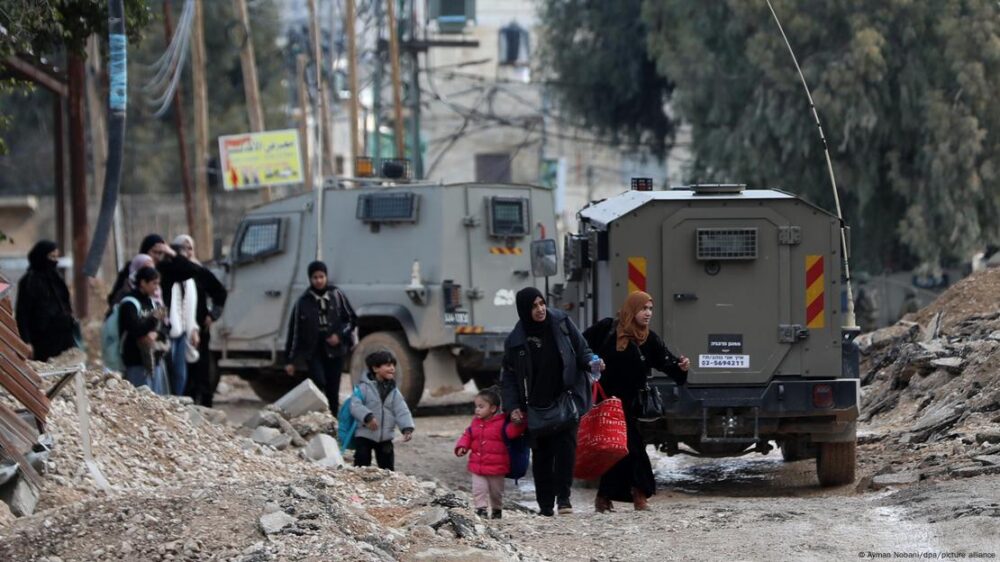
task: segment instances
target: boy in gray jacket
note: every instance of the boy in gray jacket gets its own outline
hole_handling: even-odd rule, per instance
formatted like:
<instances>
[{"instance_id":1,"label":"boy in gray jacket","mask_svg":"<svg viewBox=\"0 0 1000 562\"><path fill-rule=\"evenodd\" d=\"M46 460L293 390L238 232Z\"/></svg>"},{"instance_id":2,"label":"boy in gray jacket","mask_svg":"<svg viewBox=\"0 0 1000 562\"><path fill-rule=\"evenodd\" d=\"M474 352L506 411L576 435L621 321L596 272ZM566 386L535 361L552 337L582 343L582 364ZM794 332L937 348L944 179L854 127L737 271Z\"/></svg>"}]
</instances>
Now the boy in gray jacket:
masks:
<instances>
[{"instance_id":1,"label":"boy in gray jacket","mask_svg":"<svg viewBox=\"0 0 1000 562\"><path fill-rule=\"evenodd\" d=\"M359 423L354 439L355 447L354 466L370 466L374 450L378 466L383 469L394 470L394 455L393 440L395 427L399 427L402 432L404 442L409 441L414 430L413 418L404 398L397 388L395 383L396 359L392 353L386 350L380 350L369 354L365 359L368 370L358 385L362 399L352 398L350 408L351 414Z\"/></svg>"}]
</instances>

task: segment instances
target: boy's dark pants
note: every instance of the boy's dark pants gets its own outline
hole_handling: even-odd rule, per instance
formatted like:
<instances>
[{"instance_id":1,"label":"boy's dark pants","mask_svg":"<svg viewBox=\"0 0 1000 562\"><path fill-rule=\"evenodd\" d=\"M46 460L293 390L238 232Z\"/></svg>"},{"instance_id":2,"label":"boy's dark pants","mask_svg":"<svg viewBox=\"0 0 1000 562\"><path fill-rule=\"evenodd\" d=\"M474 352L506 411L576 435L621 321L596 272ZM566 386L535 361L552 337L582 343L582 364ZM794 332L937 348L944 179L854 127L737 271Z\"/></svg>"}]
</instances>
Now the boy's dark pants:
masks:
<instances>
[{"instance_id":1,"label":"boy's dark pants","mask_svg":"<svg viewBox=\"0 0 1000 562\"><path fill-rule=\"evenodd\" d=\"M372 452L374 451L379 468L394 471L394 448L392 440L379 443L369 439L355 436L354 440L355 444L354 465L358 467L365 466L371 466L372 456Z\"/></svg>"},{"instance_id":2,"label":"boy's dark pants","mask_svg":"<svg viewBox=\"0 0 1000 562\"><path fill-rule=\"evenodd\" d=\"M552 510L556 501L561 506L570 504L570 498L576 447L576 426L564 431L543 437L536 438L532 448L532 470L535 483L537 502L541 510Z\"/></svg>"},{"instance_id":3,"label":"boy's dark pants","mask_svg":"<svg viewBox=\"0 0 1000 562\"><path fill-rule=\"evenodd\" d=\"M341 378L343 367L343 357L339 356L332 358L327 356L325 352L318 350L308 362L309 377L326 396L328 400L330 410L335 417L338 413L339 407L339 394Z\"/></svg>"}]
</instances>

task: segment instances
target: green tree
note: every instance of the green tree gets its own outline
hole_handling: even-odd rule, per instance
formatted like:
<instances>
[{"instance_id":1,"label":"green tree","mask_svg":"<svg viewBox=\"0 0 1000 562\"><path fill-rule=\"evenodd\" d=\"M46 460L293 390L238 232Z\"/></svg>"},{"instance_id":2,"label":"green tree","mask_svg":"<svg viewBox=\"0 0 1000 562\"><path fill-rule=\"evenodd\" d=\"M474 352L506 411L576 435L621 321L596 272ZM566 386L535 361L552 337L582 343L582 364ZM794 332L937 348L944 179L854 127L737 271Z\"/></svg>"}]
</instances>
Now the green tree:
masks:
<instances>
[{"instance_id":1,"label":"green tree","mask_svg":"<svg viewBox=\"0 0 1000 562\"><path fill-rule=\"evenodd\" d=\"M871 269L897 269L922 264L933 266L954 264L985 244L1000 242L1000 187L997 183L1000 104L994 94L1000 80L1000 23L997 5L986 0L943 0L936 2L840 0L833 2L772 0L811 89L828 139L848 224L852 225L855 257ZM628 12L646 25L646 48L659 74L675 85L671 97L672 108L691 128L693 161L687 173L693 181L740 181L756 186L783 187L832 210L833 202L820 141L797 74L766 3L735 0L696 3L685 0L644 0L641 13ZM554 70L571 81L575 68L562 66Z\"/></svg>"},{"instance_id":2,"label":"green tree","mask_svg":"<svg viewBox=\"0 0 1000 562\"><path fill-rule=\"evenodd\" d=\"M555 75L550 83L561 108L574 116L585 126L617 143L649 146L653 154L662 155L673 140L674 123L664 110L672 88L670 81L658 73L645 48L646 27L638 15L643 0L547 0L541 3L539 11L543 32L541 55L544 68L554 70Z\"/></svg>"},{"instance_id":3,"label":"green tree","mask_svg":"<svg viewBox=\"0 0 1000 562\"><path fill-rule=\"evenodd\" d=\"M83 56L86 39L95 33L102 37L107 37L108 0L0 0L0 61L10 55L24 53L42 58L61 60L63 51L69 51ZM126 29L130 41L139 41L146 26L150 20L149 9L145 0L125 0ZM0 100L9 101L9 96L29 92L29 99L38 99L30 96L30 85L17 81L0 81ZM12 118L5 110L9 104L0 104L0 134L14 125ZM0 136L0 154L6 154L4 139Z\"/></svg>"},{"instance_id":4,"label":"green tree","mask_svg":"<svg viewBox=\"0 0 1000 562\"><path fill-rule=\"evenodd\" d=\"M35 53L41 55L54 53L64 48L82 54L87 39L91 34L107 35L108 0L0 0L0 57L17 52ZM145 0L125 0L126 31L131 41L139 40L150 17L149 9Z\"/></svg>"}]
</instances>

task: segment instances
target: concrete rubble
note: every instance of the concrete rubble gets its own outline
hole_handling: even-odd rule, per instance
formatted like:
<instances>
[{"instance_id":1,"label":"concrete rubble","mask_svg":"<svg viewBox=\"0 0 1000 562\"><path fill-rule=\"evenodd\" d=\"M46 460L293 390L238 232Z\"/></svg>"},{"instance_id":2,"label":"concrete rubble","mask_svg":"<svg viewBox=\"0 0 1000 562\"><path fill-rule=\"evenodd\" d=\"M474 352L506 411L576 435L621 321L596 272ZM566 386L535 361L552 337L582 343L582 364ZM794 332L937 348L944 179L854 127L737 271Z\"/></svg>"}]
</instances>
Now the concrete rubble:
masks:
<instances>
[{"instance_id":1,"label":"concrete rubble","mask_svg":"<svg viewBox=\"0 0 1000 562\"><path fill-rule=\"evenodd\" d=\"M916 472L926 479L966 478L1000 471L996 464L989 462L1000 447L1000 342L996 336L1000 329L1000 270L986 270L960 282L941 295L931 305L891 326L859 337L858 342L862 355L862 422L867 426L865 439L861 441L860 463L875 464L872 487L904 484L893 479L915 482L912 476Z\"/></svg>"},{"instance_id":2,"label":"concrete rubble","mask_svg":"<svg viewBox=\"0 0 1000 562\"><path fill-rule=\"evenodd\" d=\"M73 395L67 393L53 400L48 429L58 444L46 462L43 488L34 515L17 518L0 508L0 560L120 561L125 560L387 560L428 558L432 552L465 553L464 560L520 560L541 558L529 548L513 546L510 535L477 518L469 507L469 496L438 484L374 468L343 467L333 436L323 431L336 431L328 412L310 414L301 424L272 410L265 411L255 428L237 427L176 397L164 398L138 390L115 374L88 371L85 378L91 409L91 430L95 457L112 489L103 493L84 470ZM293 448L287 427L313 428L306 448ZM503 521L533 517L513 509ZM245 433L257 433L256 443ZM319 461L303 458L309 453Z\"/></svg>"},{"instance_id":3,"label":"concrete rubble","mask_svg":"<svg viewBox=\"0 0 1000 562\"><path fill-rule=\"evenodd\" d=\"M306 379L275 402L274 406L286 413L288 417L293 418L315 411L327 411L329 407L326 397L320 389L310 380Z\"/></svg>"}]
</instances>

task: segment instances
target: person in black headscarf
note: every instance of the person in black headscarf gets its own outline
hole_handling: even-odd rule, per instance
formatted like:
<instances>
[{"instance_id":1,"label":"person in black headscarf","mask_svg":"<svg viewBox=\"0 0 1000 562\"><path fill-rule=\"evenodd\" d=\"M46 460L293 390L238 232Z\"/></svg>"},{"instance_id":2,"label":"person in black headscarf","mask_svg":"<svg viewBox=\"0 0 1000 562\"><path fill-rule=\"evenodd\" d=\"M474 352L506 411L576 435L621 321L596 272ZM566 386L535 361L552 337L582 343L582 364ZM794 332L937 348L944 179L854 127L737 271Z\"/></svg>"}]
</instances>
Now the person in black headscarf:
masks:
<instances>
[{"instance_id":1,"label":"person in black headscarf","mask_svg":"<svg viewBox=\"0 0 1000 562\"><path fill-rule=\"evenodd\" d=\"M301 359L306 362L311 380L326 394L331 412L336 416L339 408L339 391L344 358L351 348L353 331L357 323L356 316L348 300L341 290L328 282L326 263L314 260L307 269L311 285L297 301L290 318L286 343L286 373L290 376L295 375L295 361Z\"/></svg>"},{"instance_id":2,"label":"person in black headscarf","mask_svg":"<svg viewBox=\"0 0 1000 562\"><path fill-rule=\"evenodd\" d=\"M506 340L501 372L504 409L508 410L513 423L523 423L531 414L527 406L544 407L552 405L561 393L568 392L576 403L581 415L589 409L592 401L589 371L592 354L579 330L562 311L547 308L542 292L532 286L517 292L515 305L520 319ZM577 426L542 436L531 436L532 469L540 515L552 516L557 505L560 514L573 513L570 498L575 458Z\"/></svg>"},{"instance_id":3,"label":"person in black headscarf","mask_svg":"<svg viewBox=\"0 0 1000 562\"><path fill-rule=\"evenodd\" d=\"M74 335L76 321L73 316L68 287L57 270L58 248L55 242L43 240L37 243L28 254L29 267L27 273L19 280L16 307L16 319L21 338L31 347L33 360L46 361L77 345Z\"/></svg>"},{"instance_id":4,"label":"person in black headscarf","mask_svg":"<svg viewBox=\"0 0 1000 562\"><path fill-rule=\"evenodd\" d=\"M145 254L152 257L155 267L161 276L161 291L165 306L169 309L173 284L194 278L196 282L206 285L211 284L215 276L207 268L181 255L171 248L159 234L149 234L143 240L140 246L138 254ZM111 308L126 294L132 289L128 286L129 268L127 264L119 273L114 285L107 296L108 308L107 314L110 314Z\"/></svg>"}]
</instances>

